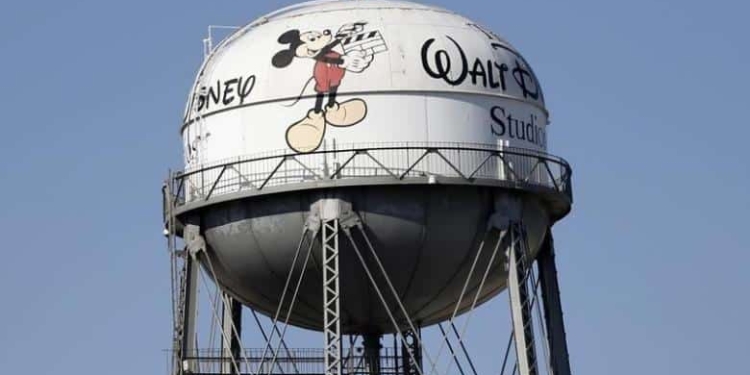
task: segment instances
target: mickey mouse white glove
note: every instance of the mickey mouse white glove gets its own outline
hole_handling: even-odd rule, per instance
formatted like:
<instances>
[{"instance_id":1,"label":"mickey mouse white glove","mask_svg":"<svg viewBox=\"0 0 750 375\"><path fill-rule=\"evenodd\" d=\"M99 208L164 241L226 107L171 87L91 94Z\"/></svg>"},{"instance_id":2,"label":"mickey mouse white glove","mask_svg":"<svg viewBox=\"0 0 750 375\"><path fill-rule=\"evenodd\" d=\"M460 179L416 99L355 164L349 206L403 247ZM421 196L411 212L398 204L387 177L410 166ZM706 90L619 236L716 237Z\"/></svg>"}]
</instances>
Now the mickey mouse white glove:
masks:
<instances>
[{"instance_id":1,"label":"mickey mouse white glove","mask_svg":"<svg viewBox=\"0 0 750 375\"><path fill-rule=\"evenodd\" d=\"M348 71L359 73L363 71L368 68L373 59L373 55L367 55L364 51L354 50L356 51L351 51L345 55L341 56L343 62L340 67Z\"/></svg>"}]
</instances>

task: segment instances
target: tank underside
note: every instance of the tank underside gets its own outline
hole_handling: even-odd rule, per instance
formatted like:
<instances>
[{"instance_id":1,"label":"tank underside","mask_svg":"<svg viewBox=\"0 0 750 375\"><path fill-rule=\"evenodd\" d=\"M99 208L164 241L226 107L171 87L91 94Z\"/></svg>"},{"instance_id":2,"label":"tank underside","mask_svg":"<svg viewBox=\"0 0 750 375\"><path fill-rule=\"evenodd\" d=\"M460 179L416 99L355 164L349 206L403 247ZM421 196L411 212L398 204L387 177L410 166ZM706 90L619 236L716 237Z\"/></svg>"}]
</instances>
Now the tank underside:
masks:
<instances>
[{"instance_id":1,"label":"tank underside","mask_svg":"<svg viewBox=\"0 0 750 375\"><path fill-rule=\"evenodd\" d=\"M450 317L486 231L489 217L494 213L496 199L503 197L516 197L522 202L522 219L526 226L530 249L535 254L550 224L550 215L544 203L534 195L515 190L473 185L394 185L390 186L355 186L281 193L235 200L202 207L182 214L181 221L199 224L207 241L209 257L219 283L239 301L264 314L273 316L280 301L286 279L312 205L318 199L335 197L348 201L361 219L365 230L412 320L421 326L434 324ZM347 333L391 333L394 328L350 243L342 236L340 242L340 273L342 332ZM290 318L290 324L300 327L323 330L323 295L320 240L316 240L301 288ZM501 249L491 268L491 272L480 297L480 304L505 289L506 265L505 249ZM490 258L495 240L489 237L460 309L464 311L469 308ZM369 251L359 234L354 233L361 251ZM376 276L385 295L390 296L383 279ZM299 275L306 245L294 272ZM280 312L283 319L293 289L289 290L286 305ZM405 325L403 314L395 313L400 325ZM394 299L387 298L392 311L396 311Z\"/></svg>"}]
</instances>

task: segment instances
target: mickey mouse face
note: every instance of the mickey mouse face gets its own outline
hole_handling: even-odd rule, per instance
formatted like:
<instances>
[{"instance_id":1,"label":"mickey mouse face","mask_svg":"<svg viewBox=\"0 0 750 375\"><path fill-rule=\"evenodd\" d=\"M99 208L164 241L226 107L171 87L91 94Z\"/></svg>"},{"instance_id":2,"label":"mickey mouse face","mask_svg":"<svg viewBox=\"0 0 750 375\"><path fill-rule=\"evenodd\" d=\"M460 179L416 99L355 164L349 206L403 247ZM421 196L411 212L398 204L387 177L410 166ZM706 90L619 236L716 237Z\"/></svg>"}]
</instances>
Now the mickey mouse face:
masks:
<instances>
[{"instance_id":1,"label":"mickey mouse face","mask_svg":"<svg viewBox=\"0 0 750 375\"><path fill-rule=\"evenodd\" d=\"M278 68L283 68L289 65L295 57L308 58L314 57L325 47L331 42L333 38L329 29L321 32L315 31L309 31L301 34L299 30L290 30L280 36L278 40L279 44L289 44L288 49L280 51L272 58L272 65Z\"/></svg>"},{"instance_id":2,"label":"mickey mouse face","mask_svg":"<svg viewBox=\"0 0 750 375\"><path fill-rule=\"evenodd\" d=\"M332 38L330 30L324 30L322 33L317 31L309 31L301 34L300 37L301 45L296 48L295 53L297 57L305 57L310 58L315 56L318 52L329 44L332 40Z\"/></svg>"}]
</instances>

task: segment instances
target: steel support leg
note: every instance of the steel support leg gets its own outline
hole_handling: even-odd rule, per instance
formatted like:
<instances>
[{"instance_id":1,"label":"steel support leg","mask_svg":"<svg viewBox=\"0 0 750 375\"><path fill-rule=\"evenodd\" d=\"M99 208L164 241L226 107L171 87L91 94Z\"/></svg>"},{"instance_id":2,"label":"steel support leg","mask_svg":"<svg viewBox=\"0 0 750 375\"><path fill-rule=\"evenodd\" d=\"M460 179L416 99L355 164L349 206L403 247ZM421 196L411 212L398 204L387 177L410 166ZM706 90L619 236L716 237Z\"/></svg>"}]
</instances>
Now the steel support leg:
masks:
<instances>
[{"instance_id":1,"label":"steel support leg","mask_svg":"<svg viewBox=\"0 0 750 375\"><path fill-rule=\"evenodd\" d=\"M186 276L183 287L185 290L184 307L183 314L181 351L180 356L182 358L181 369L182 373L188 373L195 372L196 367L196 361L187 359L191 357L197 357L195 345L196 337L197 294L197 288L199 272L199 266L197 261L190 255L186 255L185 262L185 270Z\"/></svg>"},{"instance_id":2,"label":"steel support leg","mask_svg":"<svg viewBox=\"0 0 750 375\"><path fill-rule=\"evenodd\" d=\"M517 363L520 375L538 375L534 337L531 304L532 293L528 292L527 275L530 269L530 261L528 261L528 250L526 234L523 225L519 223L511 223L509 229L510 239L508 285L517 359Z\"/></svg>"},{"instance_id":3,"label":"steel support leg","mask_svg":"<svg viewBox=\"0 0 750 375\"><path fill-rule=\"evenodd\" d=\"M224 294L223 297L228 303L223 305L222 328L224 337L230 338L229 348L222 339L222 374L230 374L239 375L237 369L234 364L241 365L241 346L240 344L242 328L242 305L237 301L228 295Z\"/></svg>"},{"instance_id":4,"label":"steel support leg","mask_svg":"<svg viewBox=\"0 0 750 375\"><path fill-rule=\"evenodd\" d=\"M550 350L550 359L552 370L554 375L571 375L565 330L555 261L554 244L551 232L548 232L545 241L540 249L540 253L537 257L537 262L545 316L545 321L547 329L547 338Z\"/></svg>"},{"instance_id":5,"label":"steel support leg","mask_svg":"<svg viewBox=\"0 0 750 375\"><path fill-rule=\"evenodd\" d=\"M422 349L420 345L421 339L421 335L420 328L417 328L417 332L410 330L404 331L404 341L402 344L402 351L401 355L402 367L404 370L403 375L418 375L423 372L422 353Z\"/></svg>"},{"instance_id":6,"label":"steel support leg","mask_svg":"<svg viewBox=\"0 0 750 375\"><path fill-rule=\"evenodd\" d=\"M369 371L368 374L371 375L380 375L381 371L381 360L380 355L381 345L380 343L381 335L377 334L363 334L364 354Z\"/></svg>"},{"instance_id":7,"label":"steel support leg","mask_svg":"<svg viewBox=\"0 0 750 375\"><path fill-rule=\"evenodd\" d=\"M325 363L326 375L342 375L342 351L340 309L339 264L339 247L340 219L342 218L343 202L336 199L323 199L317 203L313 210L319 214L321 227L323 260L323 279L325 355Z\"/></svg>"},{"instance_id":8,"label":"steel support leg","mask_svg":"<svg viewBox=\"0 0 750 375\"><path fill-rule=\"evenodd\" d=\"M184 257L184 278L180 290L180 300L179 304L182 311L182 321L178 329L180 332L180 351L179 358L181 361L178 373L182 374L193 373L197 370L197 360L189 358L197 358L196 341L197 299L197 291L200 268L198 257L198 253L205 250L206 246L205 240L200 233L200 227L193 225L186 225L184 231L184 238L186 245L186 250L183 255Z\"/></svg>"}]
</instances>

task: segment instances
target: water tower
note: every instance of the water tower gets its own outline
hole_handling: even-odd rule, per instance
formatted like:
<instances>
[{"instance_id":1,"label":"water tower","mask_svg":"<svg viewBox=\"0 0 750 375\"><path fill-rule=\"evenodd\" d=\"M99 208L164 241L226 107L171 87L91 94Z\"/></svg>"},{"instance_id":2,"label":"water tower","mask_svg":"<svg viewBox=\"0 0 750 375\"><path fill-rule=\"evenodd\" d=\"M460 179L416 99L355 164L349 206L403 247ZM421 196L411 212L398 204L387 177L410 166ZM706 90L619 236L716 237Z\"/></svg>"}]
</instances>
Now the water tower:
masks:
<instances>
[{"instance_id":1,"label":"water tower","mask_svg":"<svg viewBox=\"0 0 750 375\"><path fill-rule=\"evenodd\" d=\"M572 209L571 168L563 159L547 154L548 113L540 85L530 65L512 45L489 30L451 11L410 2L387 0L312 1L280 10L235 30L215 47L208 38L204 58L190 93L180 131L184 148L184 170L171 174L164 188L166 233L173 262L174 345L173 374L435 374L435 355L426 352L422 329L440 329L451 356L469 355L454 320L508 289L515 368L521 374L570 374L557 282L551 227ZM198 288L204 276L220 290L208 315L220 326L219 351L197 346ZM284 339L289 325L322 332L321 348L307 351L291 348ZM242 311L268 316L273 328L259 337L242 337ZM456 362L461 373L476 371L472 363ZM262 349L245 349L247 342L257 342ZM393 337L393 345L384 344L385 337Z\"/></svg>"}]
</instances>

